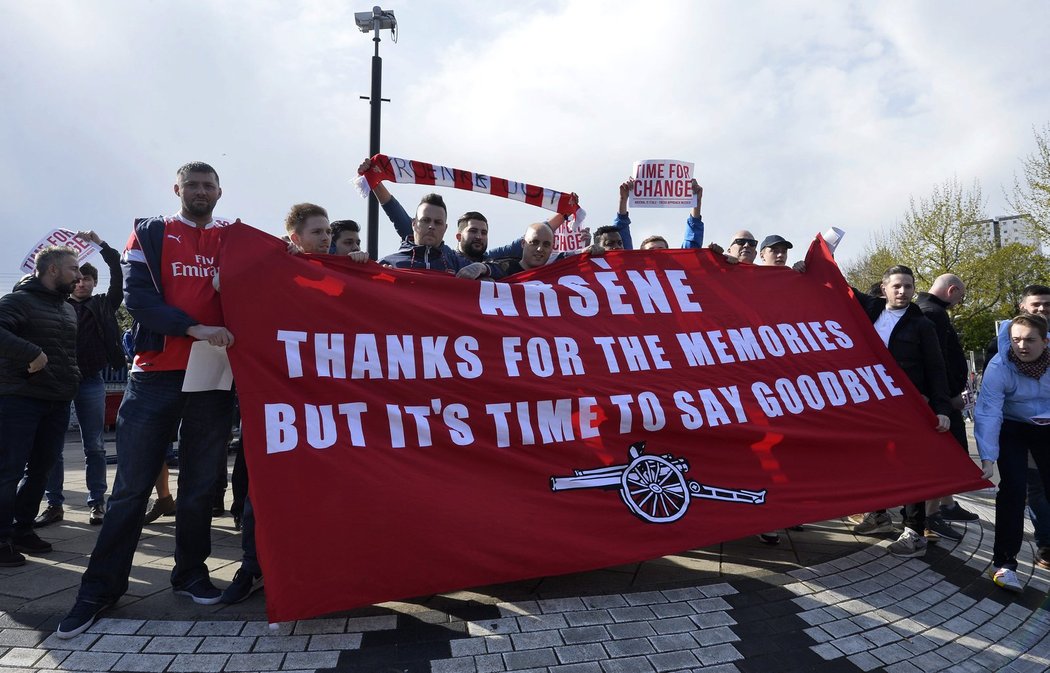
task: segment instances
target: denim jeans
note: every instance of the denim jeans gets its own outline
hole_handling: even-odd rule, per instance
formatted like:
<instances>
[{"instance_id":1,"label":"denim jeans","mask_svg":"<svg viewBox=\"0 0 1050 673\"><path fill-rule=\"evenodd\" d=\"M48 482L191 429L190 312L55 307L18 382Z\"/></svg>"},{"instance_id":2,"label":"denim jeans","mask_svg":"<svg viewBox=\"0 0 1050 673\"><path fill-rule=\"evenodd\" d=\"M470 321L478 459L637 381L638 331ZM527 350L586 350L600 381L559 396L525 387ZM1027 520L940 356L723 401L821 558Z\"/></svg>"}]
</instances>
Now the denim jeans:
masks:
<instances>
[{"instance_id":1,"label":"denim jeans","mask_svg":"<svg viewBox=\"0 0 1050 673\"><path fill-rule=\"evenodd\" d=\"M1050 547L1050 508L1041 474L1038 468L1034 468L1030 466L1028 470L1027 483L1027 512L1034 529L1034 536L1037 547L1042 548Z\"/></svg>"},{"instance_id":2,"label":"denim jeans","mask_svg":"<svg viewBox=\"0 0 1050 673\"><path fill-rule=\"evenodd\" d=\"M103 504L107 486L105 452L103 444L103 431L105 419L105 384L100 371L94 375L83 379L73 403L79 424L86 465L86 476L88 492L87 505ZM60 450L47 482L45 493L47 503L52 506L61 506L65 500L63 492L64 480L64 453Z\"/></svg>"},{"instance_id":3,"label":"denim jeans","mask_svg":"<svg viewBox=\"0 0 1050 673\"><path fill-rule=\"evenodd\" d=\"M997 568L1005 567L1017 571L1016 555L1020 550L1023 540L1024 511L1028 488L1028 457L1030 451L1041 475L1045 491L1050 480L1050 426L1041 426L1004 419L1000 433L1000 451L997 463L1000 479L995 508L995 529L992 565Z\"/></svg>"},{"instance_id":4,"label":"denim jeans","mask_svg":"<svg viewBox=\"0 0 1050 673\"><path fill-rule=\"evenodd\" d=\"M116 600L126 592L134 554L143 526L146 504L162 465L169 442L180 422L179 472L175 543L175 565L171 573L171 583L176 588L183 588L209 576L205 562L211 551L211 509L216 480L226 461L225 447L231 425L232 393L228 391L182 393L183 371L132 372L117 418L117 472L108 510L82 581L78 599L95 603L108 603Z\"/></svg>"},{"instance_id":5,"label":"denim jeans","mask_svg":"<svg viewBox=\"0 0 1050 673\"><path fill-rule=\"evenodd\" d=\"M232 475L230 480L232 489L232 503L230 509L230 513L234 516L239 517L243 517L248 490L248 477L242 442L238 448L236 453Z\"/></svg>"},{"instance_id":6,"label":"denim jeans","mask_svg":"<svg viewBox=\"0 0 1050 673\"><path fill-rule=\"evenodd\" d=\"M32 532L33 521L37 514L50 470L63 446L69 422L70 401L55 401L10 395L0 397L0 541Z\"/></svg>"},{"instance_id":7,"label":"denim jeans","mask_svg":"<svg viewBox=\"0 0 1050 673\"><path fill-rule=\"evenodd\" d=\"M241 520L242 548L242 568L254 575L261 575L262 571L258 561L255 537L255 521L254 510L249 496L244 499L243 515Z\"/></svg>"}]
</instances>

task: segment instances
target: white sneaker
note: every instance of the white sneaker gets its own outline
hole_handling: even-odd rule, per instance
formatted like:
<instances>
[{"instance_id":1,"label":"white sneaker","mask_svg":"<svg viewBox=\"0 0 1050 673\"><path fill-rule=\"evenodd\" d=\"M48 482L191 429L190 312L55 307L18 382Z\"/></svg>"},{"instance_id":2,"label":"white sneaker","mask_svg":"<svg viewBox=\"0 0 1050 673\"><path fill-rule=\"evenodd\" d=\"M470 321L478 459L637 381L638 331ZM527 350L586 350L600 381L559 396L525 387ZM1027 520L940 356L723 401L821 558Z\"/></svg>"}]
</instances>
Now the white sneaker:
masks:
<instances>
[{"instance_id":1,"label":"white sneaker","mask_svg":"<svg viewBox=\"0 0 1050 673\"><path fill-rule=\"evenodd\" d=\"M1015 571L1007 568L998 568L992 574L993 582L999 587L1015 593L1019 593L1023 592L1023 587L1016 575Z\"/></svg>"},{"instance_id":2,"label":"white sneaker","mask_svg":"<svg viewBox=\"0 0 1050 673\"><path fill-rule=\"evenodd\" d=\"M897 540L888 546L887 551L892 555L902 558L913 558L922 556L926 553L927 547L927 543L926 538L909 528L905 527L903 532Z\"/></svg>"}]
</instances>

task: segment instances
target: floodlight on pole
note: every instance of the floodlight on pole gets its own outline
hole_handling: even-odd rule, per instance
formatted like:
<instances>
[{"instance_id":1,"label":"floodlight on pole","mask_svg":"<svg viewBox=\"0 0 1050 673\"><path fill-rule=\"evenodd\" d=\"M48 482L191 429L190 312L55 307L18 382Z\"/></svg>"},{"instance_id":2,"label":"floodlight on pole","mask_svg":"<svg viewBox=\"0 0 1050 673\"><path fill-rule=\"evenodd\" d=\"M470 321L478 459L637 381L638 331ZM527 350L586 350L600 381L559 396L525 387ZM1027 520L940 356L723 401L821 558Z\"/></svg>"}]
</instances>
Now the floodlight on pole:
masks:
<instances>
[{"instance_id":1,"label":"floodlight on pole","mask_svg":"<svg viewBox=\"0 0 1050 673\"><path fill-rule=\"evenodd\" d=\"M355 22L359 30L364 33L373 32L374 52L371 71L371 93L369 97L361 96L370 100L370 135L369 156L373 156L380 151L381 105L384 100L381 95L382 81L382 60L379 54L380 30L391 29L391 39L397 43L397 23L393 11L384 10L378 6L374 6L371 12L355 12ZM369 198L368 203L367 228L367 252L373 260L378 259L378 214L379 206L376 198Z\"/></svg>"}]
</instances>

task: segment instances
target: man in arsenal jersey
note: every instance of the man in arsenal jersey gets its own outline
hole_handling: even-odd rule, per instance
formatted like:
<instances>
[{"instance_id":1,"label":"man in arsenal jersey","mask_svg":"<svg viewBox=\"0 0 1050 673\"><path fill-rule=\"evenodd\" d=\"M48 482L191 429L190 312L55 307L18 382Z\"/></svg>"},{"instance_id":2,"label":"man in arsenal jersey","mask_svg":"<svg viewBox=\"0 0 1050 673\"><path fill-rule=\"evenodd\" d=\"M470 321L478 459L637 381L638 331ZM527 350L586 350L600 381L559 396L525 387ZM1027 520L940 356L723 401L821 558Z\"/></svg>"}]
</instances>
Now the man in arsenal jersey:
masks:
<instances>
[{"instance_id":1,"label":"man in arsenal jersey","mask_svg":"<svg viewBox=\"0 0 1050 673\"><path fill-rule=\"evenodd\" d=\"M210 525L213 494L226 462L226 444L232 423L233 393L228 390L182 392L191 345L204 340L216 347L231 347L235 338L224 326L221 305L212 281L218 270L218 258L223 231L230 222L212 217L214 208L222 194L217 173L210 165L195 161L178 169L174 192L181 202L177 214L137 220L123 256L125 303L134 320L133 333L135 356L125 395L117 417L117 471L113 494L74 607L55 632L61 638L70 638L86 630L102 611L112 606L127 590L134 552L141 533L147 500L162 464L168 441L181 423L179 493L177 504L175 564L170 575L174 591L200 604L218 603L221 593L211 582L205 562L211 551Z\"/></svg>"}]
</instances>

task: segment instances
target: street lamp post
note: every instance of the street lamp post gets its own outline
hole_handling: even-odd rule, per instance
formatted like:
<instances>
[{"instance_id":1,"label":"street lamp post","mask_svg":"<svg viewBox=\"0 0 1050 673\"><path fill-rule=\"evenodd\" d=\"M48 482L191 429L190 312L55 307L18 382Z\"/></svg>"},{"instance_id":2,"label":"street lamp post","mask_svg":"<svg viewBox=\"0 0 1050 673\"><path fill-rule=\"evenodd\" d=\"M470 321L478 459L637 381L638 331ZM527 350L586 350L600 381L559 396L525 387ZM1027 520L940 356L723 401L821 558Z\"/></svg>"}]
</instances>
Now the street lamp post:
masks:
<instances>
[{"instance_id":1,"label":"street lamp post","mask_svg":"<svg viewBox=\"0 0 1050 673\"><path fill-rule=\"evenodd\" d=\"M371 64L371 92L368 98L370 102L370 133L369 156L373 156L380 151L381 104L385 99L381 98L382 80L382 60L379 55L380 29L391 29L393 41L397 41L397 24L393 11L386 11L375 5L371 12L355 13L355 22L361 33L373 32L374 52ZM379 205L376 199L369 197L367 215L367 251L372 260L378 259L378 217Z\"/></svg>"}]
</instances>

